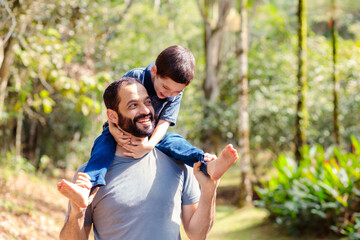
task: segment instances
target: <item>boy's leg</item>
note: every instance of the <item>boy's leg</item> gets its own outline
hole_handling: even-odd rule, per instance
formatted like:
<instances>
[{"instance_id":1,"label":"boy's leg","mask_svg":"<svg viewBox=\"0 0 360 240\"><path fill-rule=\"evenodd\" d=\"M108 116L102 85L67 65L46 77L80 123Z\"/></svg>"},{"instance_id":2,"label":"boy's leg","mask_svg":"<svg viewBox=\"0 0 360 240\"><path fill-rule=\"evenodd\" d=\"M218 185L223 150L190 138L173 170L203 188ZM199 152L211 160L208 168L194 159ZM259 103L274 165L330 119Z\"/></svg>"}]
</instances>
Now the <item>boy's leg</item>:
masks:
<instances>
[{"instance_id":1,"label":"boy's leg","mask_svg":"<svg viewBox=\"0 0 360 240\"><path fill-rule=\"evenodd\" d=\"M174 158L175 159L183 161L187 166L193 167L193 163L200 161L203 163L200 168L203 172L207 174L206 166L206 162L204 160L204 152L200 149L193 146L188 142L181 136L177 134L173 133L166 133L162 140L156 145L157 148L166 154Z\"/></svg>"},{"instance_id":2,"label":"boy's leg","mask_svg":"<svg viewBox=\"0 0 360 240\"><path fill-rule=\"evenodd\" d=\"M222 151L216 160L215 160L208 162L207 167L207 171L210 176L213 180L217 180L221 178L224 173L234 164L238 157L237 151L235 150L231 144L228 144Z\"/></svg>"},{"instance_id":3,"label":"boy's leg","mask_svg":"<svg viewBox=\"0 0 360 240\"><path fill-rule=\"evenodd\" d=\"M84 174L88 177L89 185L91 182L91 187L87 190L86 188L80 187L70 182L63 180L58 184L58 190L66 197L71 201L75 202L79 205L84 205L88 201L89 194L86 194L87 191L92 192L97 188L101 186L105 185L105 177L106 173L112 162L115 154L116 148L117 143L116 142L110 133L108 128L105 128L101 135L95 140L91 153L91 157L86 166L84 170Z\"/></svg>"},{"instance_id":4,"label":"boy's leg","mask_svg":"<svg viewBox=\"0 0 360 240\"><path fill-rule=\"evenodd\" d=\"M97 186L102 186L106 184L105 180L105 176L107 171L111 164L115 155L116 147L117 143L111 134L108 127L106 127L101 134L95 141L92 149L91 156L84 170L84 172L90 176L90 180L94 189Z\"/></svg>"},{"instance_id":5,"label":"boy's leg","mask_svg":"<svg viewBox=\"0 0 360 240\"><path fill-rule=\"evenodd\" d=\"M192 167L195 162L200 161L203 163L200 168L203 172L209 175L212 179L217 180L234 164L238 157L237 152L231 144L227 145L222 151L217 159L209 162L204 162L204 152L188 143L183 137L177 134L171 133L167 133L164 137L159 143L156 147L163 152L168 155L174 158L182 161L186 164Z\"/></svg>"}]
</instances>

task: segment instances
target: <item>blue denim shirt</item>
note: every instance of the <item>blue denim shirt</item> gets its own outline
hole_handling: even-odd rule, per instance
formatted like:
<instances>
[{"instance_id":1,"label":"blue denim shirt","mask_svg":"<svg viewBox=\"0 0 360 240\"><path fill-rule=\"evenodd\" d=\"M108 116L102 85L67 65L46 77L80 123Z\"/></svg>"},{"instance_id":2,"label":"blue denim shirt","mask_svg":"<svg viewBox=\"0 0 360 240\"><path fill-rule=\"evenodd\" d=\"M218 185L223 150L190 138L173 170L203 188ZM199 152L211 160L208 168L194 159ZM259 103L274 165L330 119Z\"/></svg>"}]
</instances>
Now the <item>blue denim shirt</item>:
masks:
<instances>
[{"instance_id":1,"label":"blue denim shirt","mask_svg":"<svg viewBox=\"0 0 360 240\"><path fill-rule=\"evenodd\" d=\"M156 63L152 63L145 68L136 68L131 70L124 75L124 77L133 77L139 79L145 87L151 99L153 107L155 111L156 125L159 120L164 120L170 122L170 126L175 126L176 122L180 108L180 105L183 93L181 93L174 97L170 97L163 99L158 98L151 78L151 69Z\"/></svg>"}]
</instances>

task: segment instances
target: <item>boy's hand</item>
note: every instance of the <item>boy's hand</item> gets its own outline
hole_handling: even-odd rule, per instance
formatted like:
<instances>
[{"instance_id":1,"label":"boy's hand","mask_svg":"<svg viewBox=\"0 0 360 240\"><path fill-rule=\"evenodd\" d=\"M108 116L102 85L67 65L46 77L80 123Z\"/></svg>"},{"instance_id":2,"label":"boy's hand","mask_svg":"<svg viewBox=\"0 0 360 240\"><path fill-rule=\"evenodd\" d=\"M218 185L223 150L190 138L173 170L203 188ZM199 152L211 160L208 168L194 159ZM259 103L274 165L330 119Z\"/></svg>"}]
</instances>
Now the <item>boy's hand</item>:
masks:
<instances>
[{"instance_id":1,"label":"boy's hand","mask_svg":"<svg viewBox=\"0 0 360 240\"><path fill-rule=\"evenodd\" d=\"M126 134L119 129L117 128L115 124L109 121L109 130L112 135L117 143L121 146L124 146L125 144L129 144L131 139L129 135Z\"/></svg>"},{"instance_id":2,"label":"boy's hand","mask_svg":"<svg viewBox=\"0 0 360 240\"><path fill-rule=\"evenodd\" d=\"M129 143L122 146L122 147L128 151L123 154L128 157L139 158L143 157L143 156L149 152L155 147L153 144L149 142L148 138L145 138L145 139L141 141L139 140L133 140Z\"/></svg>"}]
</instances>

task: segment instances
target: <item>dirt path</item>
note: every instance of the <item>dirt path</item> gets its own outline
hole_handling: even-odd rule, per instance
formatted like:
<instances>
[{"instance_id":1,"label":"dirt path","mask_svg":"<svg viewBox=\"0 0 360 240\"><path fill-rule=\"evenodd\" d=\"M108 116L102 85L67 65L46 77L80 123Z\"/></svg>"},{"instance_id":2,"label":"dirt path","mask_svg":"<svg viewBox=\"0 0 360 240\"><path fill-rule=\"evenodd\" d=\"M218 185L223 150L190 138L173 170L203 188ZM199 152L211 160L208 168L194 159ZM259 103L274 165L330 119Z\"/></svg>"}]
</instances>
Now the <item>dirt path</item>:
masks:
<instances>
[{"instance_id":1,"label":"dirt path","mask_svg":"<svg viewBox=\"0 0 360 240\"><path fill-rule=\"evenodd\" d=\"M25 174L18 174L18 176L7 176L6 170L0 168L0 240L11 240L15 239L20 240L41 240L58 239L58 235L63 223L68 201L57 192L56 187L57 179L50 180L44 177L35 177Z\"/></svg>"}]
</instances>

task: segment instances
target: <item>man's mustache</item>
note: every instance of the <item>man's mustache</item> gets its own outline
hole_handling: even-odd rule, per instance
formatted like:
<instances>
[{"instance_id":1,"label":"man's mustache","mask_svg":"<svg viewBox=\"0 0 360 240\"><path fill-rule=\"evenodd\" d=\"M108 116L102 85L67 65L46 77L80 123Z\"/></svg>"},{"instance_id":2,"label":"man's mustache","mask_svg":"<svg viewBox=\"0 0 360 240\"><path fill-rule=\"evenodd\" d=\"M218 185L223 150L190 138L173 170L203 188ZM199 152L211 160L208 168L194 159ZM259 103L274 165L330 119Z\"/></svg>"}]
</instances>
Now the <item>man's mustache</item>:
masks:
<instances>
[{"instance_id":1,"label":"man's mustache","mask_svg":"<svg viewBox=\"0 0 360 240\"><path fill-rule=\"evenodd\" d=\"M134 123L136 123L139 119L149 117L152 122L154 118L154 115L151 113L147 114L146 116L146 114L142 114L138 116L137 115L134 119Z\"/></svg>"}]
</instances>

